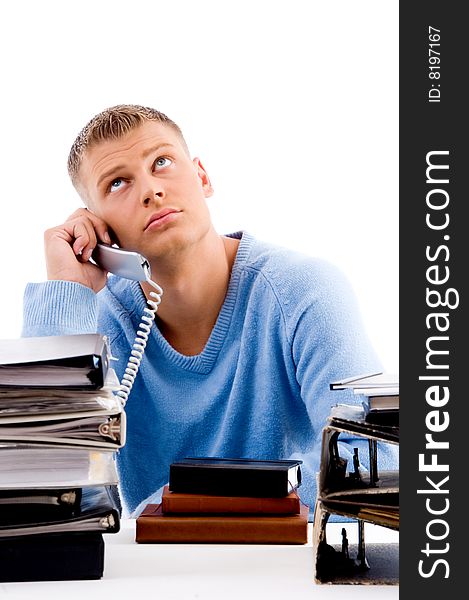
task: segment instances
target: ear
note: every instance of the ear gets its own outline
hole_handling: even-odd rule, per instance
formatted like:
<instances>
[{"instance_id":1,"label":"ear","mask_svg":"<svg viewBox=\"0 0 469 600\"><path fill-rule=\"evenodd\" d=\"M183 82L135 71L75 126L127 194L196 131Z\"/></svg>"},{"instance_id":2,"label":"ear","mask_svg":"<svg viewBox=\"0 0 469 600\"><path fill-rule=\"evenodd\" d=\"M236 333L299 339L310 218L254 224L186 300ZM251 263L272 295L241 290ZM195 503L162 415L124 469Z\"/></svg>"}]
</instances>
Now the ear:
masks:
<instances>
[{"instance_id":1,"label":"ear","mask_svg":"<svg viewBox=\"0 0 469 600\"><path fill-rule=\"evenodd\" d=\"M208 175L199 158L195 157L192 161L197 171L198 176L201 182L205 197L207 198L213 195L213 188Z\"/></svg>"}]
</instances>

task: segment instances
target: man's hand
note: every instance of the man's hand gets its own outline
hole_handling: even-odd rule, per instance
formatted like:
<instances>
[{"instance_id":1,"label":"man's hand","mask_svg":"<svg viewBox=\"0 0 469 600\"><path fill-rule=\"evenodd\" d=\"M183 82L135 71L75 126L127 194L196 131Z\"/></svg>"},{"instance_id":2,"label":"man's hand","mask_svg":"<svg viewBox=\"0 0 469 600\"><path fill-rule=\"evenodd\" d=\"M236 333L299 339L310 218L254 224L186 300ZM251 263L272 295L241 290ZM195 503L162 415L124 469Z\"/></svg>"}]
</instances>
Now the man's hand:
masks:
<instances>
[{"instance_id":1,"label":"man's hand","mask_svg":"<svg viewBox=\"0 0 469 600\"><path fill-rule=\"evenodd\" d=\"M76 282L91 288L96 293L106 285L107 272L89 262L89 258L98 241L111 244L107 223L85 208L80 208L69 217L64 224L47 230L44 235L47 275L49 280L64 280Z\"/></svg>"}]
</instances>

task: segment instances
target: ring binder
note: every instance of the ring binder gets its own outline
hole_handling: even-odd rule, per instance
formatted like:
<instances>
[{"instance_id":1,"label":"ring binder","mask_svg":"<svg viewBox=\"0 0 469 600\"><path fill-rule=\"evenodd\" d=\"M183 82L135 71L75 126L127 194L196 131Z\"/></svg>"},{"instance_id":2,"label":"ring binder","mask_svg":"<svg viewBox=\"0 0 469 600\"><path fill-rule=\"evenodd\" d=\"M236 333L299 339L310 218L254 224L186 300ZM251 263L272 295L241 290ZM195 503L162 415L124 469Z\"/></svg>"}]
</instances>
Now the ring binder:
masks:
<instances>
[{"instance_id":1,"label":"ring binder","mask_svg":"<svg viewBox=\"0 0 469 600\"><path fill-rule=\"evenodd\" d=\"M31 535L41 535L51 533L89 532L98 533L117 533L120 528L120 519L119 508L110 485L92 486L83 489L79 504L79 510L72 511L67 515L60 511L53 511L38 507L33 511L11 511L0 518L0 539Z\"/></svg>"},{"instance_id":2,"label":"ring binder","mask_svg":"<svg viewBox=\"0 0 469 600\"><path fill-rule=\"evenodd\" d=\"M115 452L108 448L92 448L85 446L74 446L59 444L8 443L0 442L0 491L34 489L82 488L87 486L112 485L117 485L119 480L114 456Z\"/></svg>"},{"instance_id":3,"label":"ring binder","mask_svg":"<svg viewBox=\"0 0 469 600\"><path fill-rule=\"evenodd\" d=\"M98 391L90 390L71 390L64 388L57 390L50 388L27 388L23 389L3 387L0 391L0 442L30 442L36 444L59 444L67 446L84 446L115 450L124 446L126 437L126 417L121 400L112 392L118 388L119 382L113 368L108 368L104 387Z\"/></svg>"},{"instance_id":4,"label":"ring binder","mask_svg":"<svg viewBox=\"0 0 469 600\"><path fill-rule=\"evenodd\" d=\"M0 442L14 442L19 441L38 443L58 443L64 445L76 445L117 449L123 447L125 443L126 424L125 413L120 405L117 405L114 411L107 411L72 414L64 416L63 414L49 415L45 418L31 417L11 417L0 419Z\"/></svg>"},{"instance_id":5,"label":"ring binder","mask_svg":"<svg viewBox=\"0 0 469 600\"><path fill-rule=\"evenodd\" d=\"M29 511L32 506L48 506L73 508L80 505L82 493L82 488L46 489L18 490L0 490L0 505L6 506L11 510L15 507L26 507Z\"/></svg>"},{"instance_id":6,"label":"ring binder","mask_svg":"<svg viewBox=\"0 0 469 600\"><path fill-rule=\"evenodd\" d=\"M0 340L0 391L4 389L40 388L87 389L99 389L103 387L109 367L109 358L110 354L107 337L94 332L94 334L83 334L30 337Z\"/></svg>"}]
</instances>

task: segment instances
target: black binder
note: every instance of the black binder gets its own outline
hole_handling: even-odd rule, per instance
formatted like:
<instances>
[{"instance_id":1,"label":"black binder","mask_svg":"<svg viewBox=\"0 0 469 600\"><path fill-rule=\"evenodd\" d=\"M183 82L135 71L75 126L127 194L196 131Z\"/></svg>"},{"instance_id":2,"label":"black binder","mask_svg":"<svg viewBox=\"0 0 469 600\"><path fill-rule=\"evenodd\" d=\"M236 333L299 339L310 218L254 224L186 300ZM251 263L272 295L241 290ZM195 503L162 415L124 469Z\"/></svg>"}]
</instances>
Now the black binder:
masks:
<instances>
[{"instance_id":1,"label":"black binder","mask_svg":"<svg viewBox=\"0 0 469 600\"><path fill-rule=\"evenodd\" d=\"M0 540L0 582L50 581L79 580L94 580L99 579L103 576L104 566L104 552L105 546L102 534L94 533L72 533L68 534L51 534L32 536L22 536Z\"/></svg>"},{"instance_id":2,"label":"black binder","mask_svg":"<svg viewBox=\"0 0 469 600\"><path fill-rule=\"evenodd\" d=\"M84 487L81 492L81 500L78 506L69 510L68 514L60 507L18 504L15 509L0 512L0 539L38 535L39 536L55 533L90 532L97 533L117 533L120 529L120 522L121 508L116 486ZM60 509L54 511L53 508Z\"/></svg>"},{"instance_id":3,"label":"black binder","mask_svg":"<svg viewBox=\"0 0 469 600\"><path fill-rule=\"evenodd\" d=\"M60 489L36 489L30 490L24 489L0 490L0 527L5 524L32 522L36 520L63 519L69 518L79 512L80 508L82 492L82 488L62 488Z\"/></svg>"}]
</instances>

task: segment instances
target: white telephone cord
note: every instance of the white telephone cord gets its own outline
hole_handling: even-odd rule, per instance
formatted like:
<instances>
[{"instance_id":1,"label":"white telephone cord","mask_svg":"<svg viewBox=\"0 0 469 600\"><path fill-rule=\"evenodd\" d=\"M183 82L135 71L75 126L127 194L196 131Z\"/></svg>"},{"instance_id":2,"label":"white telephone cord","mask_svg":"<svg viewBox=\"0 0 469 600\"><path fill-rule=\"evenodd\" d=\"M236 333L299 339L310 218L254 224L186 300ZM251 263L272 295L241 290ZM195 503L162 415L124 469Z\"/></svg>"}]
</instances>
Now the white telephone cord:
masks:
<instances>
[{"instance_id":1,"label":"white telephone cord","mask_svg":"<svg viewBox=\"0 0 469 600\"><path fill-rule=\"evenodd\" d=\"M145 307L143 315L139 326L125 371L121 381L119 390L116 393L121 399L123 406L126 404L140 366L144 353L153 322L154 322L163 291L161 287L151 280L148 268L144 266L147 283L153 287L157 292L150 291L149 296L155 300L148 299L146 303L150 306Z\"/></svg>"}]
</instances>

